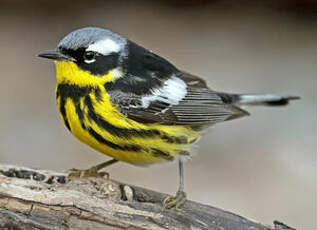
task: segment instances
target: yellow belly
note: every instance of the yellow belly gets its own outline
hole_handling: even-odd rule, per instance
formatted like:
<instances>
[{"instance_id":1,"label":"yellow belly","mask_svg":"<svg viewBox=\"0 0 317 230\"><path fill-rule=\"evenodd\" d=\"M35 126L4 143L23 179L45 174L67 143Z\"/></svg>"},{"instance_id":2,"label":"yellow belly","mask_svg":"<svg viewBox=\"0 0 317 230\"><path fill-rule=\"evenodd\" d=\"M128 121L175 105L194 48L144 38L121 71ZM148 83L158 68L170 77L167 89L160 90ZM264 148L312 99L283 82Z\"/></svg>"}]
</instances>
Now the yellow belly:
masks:
<instances>
[{"instance_id":1,"label":"yellow belly","mask_svg":"<svg viewBox=\"0 0 317 230\"><path fill-rule=\"evenodd\" d=\"M174 159L178 154L188 154L190 143L196 140L200 137L200 132L188 126L170 126L155 124L145 124L129 119L118 111L110 101L110 97L103 86L105 82L112 81L119 77L110 71L109 73L103 76L94 76L78 68L73 62L57 61L56 64L58 88L57 89L57 102L63 122L75 137L98 151L118 160L138 165L146 165ZM95 93L98 89L98 94Z\"/></svg>"},{"instance_id":2,"label":"yellow belly","mask_svg":"<svg viewBox=\"0 0 317 230\"><path fill-rule=\"evenodd\" d=\"M67 120L71 133L80 140L98 151L118 160L138 165L147 165L169 160L172 160L180 154L189 154L189 144L200 137L199 132L195 131L189 126L170 126L155 124L143 124L127 118L112 106L108 96L103 91L103 99L101 103L97 101L94 94L89 95L93 105L95 113L107 122L114 125L116 127L129 130L139 130L141 133L153 130L162 133L159 135L148 136L136 135L131 135L127 137L123 134L121 135L115 135L107 130L95 121L89 117L89 109L85 102L85 98L80 98L78 107L82 110L83 118L79 118L74 102L71 98L67 98L65 104L66 118L61 116L63 121ZM60 97L57 101L60 107ZM184 139L187 139L185 143Z\"/></svg>"}]
</instances>

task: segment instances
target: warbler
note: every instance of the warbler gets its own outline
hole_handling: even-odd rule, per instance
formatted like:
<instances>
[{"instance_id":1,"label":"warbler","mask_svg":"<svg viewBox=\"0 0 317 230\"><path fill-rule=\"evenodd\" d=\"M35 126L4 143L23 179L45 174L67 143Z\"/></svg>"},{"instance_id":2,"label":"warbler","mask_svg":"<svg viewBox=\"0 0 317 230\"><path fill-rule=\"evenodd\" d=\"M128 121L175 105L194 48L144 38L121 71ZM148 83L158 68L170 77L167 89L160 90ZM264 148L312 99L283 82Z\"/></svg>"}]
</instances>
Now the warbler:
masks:
<instances>
[{"instance_id":1,"label":"warbler","mask_svg":"<svg viewBox=\"0 0 317 230\"><path fill-rule=\"evenodd\" d=\"M39 53L41 57L55 60L57 84L56 93L57 103L62 121L70 132L81 141L114 159L85 170L75 170L69 175L82 177L89 176L98 176L101 169L119 161L126 162L135 165L144 166L173 161L178 161L179 169L179 187L175 196L169 197L163 201L165 208L179 207L184 204L186 197L184 190L183 161L191 155L191 145L199 140L203 130L214 124L250 115L247 111L238 106L245 105L256 105L279 106L288 104L289 100L299 99L295 96L289 96L223 93L210 89L202 78L196 76L180 70L164 58L109 30L95 27L86 27L72 32L63 38L55 49Z\"/></svg>"}]
</instances>

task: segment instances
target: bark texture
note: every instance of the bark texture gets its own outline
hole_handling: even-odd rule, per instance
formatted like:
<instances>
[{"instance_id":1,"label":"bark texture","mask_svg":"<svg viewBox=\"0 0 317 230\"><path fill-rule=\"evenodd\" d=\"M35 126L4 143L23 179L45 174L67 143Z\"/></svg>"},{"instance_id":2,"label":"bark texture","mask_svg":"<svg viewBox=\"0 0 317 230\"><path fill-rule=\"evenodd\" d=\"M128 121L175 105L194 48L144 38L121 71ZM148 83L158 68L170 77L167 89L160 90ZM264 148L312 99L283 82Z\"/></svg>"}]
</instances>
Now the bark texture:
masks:
<instances>
[{"instance_id":1,"label":"bark texture","mask_svg":"<svg viewBox=\"0 0 317 230\"><path fill-rule=\"evenodd\" d=\"M5 165L0 165L0 229L19 229L23 230L44 229L52 230L67 229L85 230L114 229L170 229L195 230L199 229L208 230L243 230L247 229L254 230L291 230L292 228L276 221L272 227L265 226L240 216L220 209L190 201L186 202L182 209L163 210L161 203L167 195L139 187L124 184L104 178L93 178L67 179L66 174L45 170L41 170Z\"/></svg>"}]
</instances>

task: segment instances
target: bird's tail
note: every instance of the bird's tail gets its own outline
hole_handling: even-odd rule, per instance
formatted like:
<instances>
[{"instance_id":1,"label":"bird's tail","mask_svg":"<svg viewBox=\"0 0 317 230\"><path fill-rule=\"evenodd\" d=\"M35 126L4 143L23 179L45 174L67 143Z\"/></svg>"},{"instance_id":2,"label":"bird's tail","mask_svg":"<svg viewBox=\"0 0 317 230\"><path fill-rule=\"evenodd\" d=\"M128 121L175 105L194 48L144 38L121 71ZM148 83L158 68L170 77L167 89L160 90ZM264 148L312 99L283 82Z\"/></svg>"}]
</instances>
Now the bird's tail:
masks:
<instances>
[{"instance_id":1,"label":"bird's tail","mask_svg":"<svg viewBox=\"0 0 317 230\"><path fill-rule=\"evenodd\" d=\"M282 96L271 94L236 94L218 93L218 94L222 99L225 103L239 105L254 105L275 106L283 106L288 104L290 100L296 100L301 98L297 96Z\"/></svg>"}]
</instances>

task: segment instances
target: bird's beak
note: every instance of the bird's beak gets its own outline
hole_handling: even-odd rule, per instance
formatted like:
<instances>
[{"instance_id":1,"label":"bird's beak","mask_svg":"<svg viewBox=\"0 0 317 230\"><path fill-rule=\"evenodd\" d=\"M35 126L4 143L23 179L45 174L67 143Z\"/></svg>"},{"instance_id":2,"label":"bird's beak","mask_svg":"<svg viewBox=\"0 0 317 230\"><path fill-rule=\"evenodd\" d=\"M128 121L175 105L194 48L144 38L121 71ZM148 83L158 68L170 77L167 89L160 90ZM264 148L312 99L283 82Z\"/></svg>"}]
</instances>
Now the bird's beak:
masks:
<instances>
[{"instance_id":1,"label":"bird's beak","mask_svg":"<svg viewBox=\"0 0 317 230\"><path fill-rule=\"evenodd\" d=\"M58 49L52 49L54 50L50 50L42 52L39 54L37 55L40 57L49 59L58 60L66 60L71 61L75 60L73 58L61 53Z\"/></svg>"}]
</instances>

